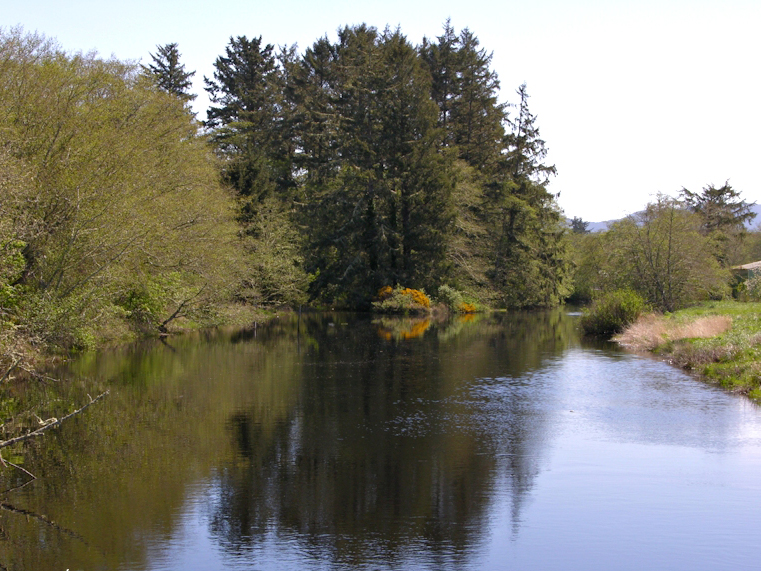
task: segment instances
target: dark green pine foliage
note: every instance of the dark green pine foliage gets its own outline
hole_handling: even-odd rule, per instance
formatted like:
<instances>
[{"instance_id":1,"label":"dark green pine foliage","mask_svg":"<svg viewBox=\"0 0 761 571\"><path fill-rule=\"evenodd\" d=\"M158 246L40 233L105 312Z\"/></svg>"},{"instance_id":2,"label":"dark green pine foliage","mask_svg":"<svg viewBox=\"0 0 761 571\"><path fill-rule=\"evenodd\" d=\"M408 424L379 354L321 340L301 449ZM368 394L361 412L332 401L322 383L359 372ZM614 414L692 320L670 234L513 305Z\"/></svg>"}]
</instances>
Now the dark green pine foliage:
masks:
<instances>
[{"instance_id":1,"label":"dark green pine foliage","mask_svg":"<svg viewBox=\"0 0 761 571\"><path fill-rule=\"evenodd\" d=\"M240 296L257 303L301 303L307 277L303 270L301 253L302 239L293 221L293 193L295 186L293 163L295 148L293 105L284 98L284 89L296 60L295 48L283 48L277 56L272 45L263 45L261 37L251 39L241 36L231 39L223 56L217 57L213 79L204 78L212 105L208 110L205 126L222 162L222 177L239 195L239 216L250 268Z\"/></svg>"},{"instance_id":2,"label":"dark green pine foliage","mask_svg":"<svg viewBox=\"0 0 761 571\"><path fill-rule=\"evenodd\" d=\"M450 237L448 256L452 264L455 285L471 291L486 302L511 307L542 306L556 304L565 293L565 272L563 231L555 199L546 188L550 176L555 173L554 167L545 165L546 149L528 107L528 96L524 85L517 91L521 101L515 108L515 117L509 118L507 105L499 102L499 79L491 67L491 54L481 47L478 38L466 28L458 35L448 21L436 42L424 41L420 49L421 58L432 76L431 98L438 104L440 127L447 132L443 143L460 157L458 183L454 192L454 201L458 206L453 232Z\"/></svg>"},{"instance_id":3,"label":"dark green pine foliage","mask_svg":"<svg viewBox=\"0 0 761 571\"><path fill-rule=\"evenodd\" d=\"M431 97L439 108L438 124L444 131L444 142L446 146L454 146L454 134L450 127L452 109L455 99L459 96L461 71L459 63L462 58L459 51L459 39L449 19L447 20L442 35L437 37L437 42L430 42L425 36L419 50L420 55L431 76Z\"/></svg>"},{"instance_id":4,"label":"dark green pine foliage","mask_svg":"<svg viewBox=\"0 0 761 571\"><path fill-rule=\"evenodd\" d=\"M571 231L575 234L586 234L590 233L589 226L589 222L584 221L581 217L573 217L570 225Z\"/></svg>"},{"instance_id":5,"label":"dark green pine foliage","mask_svg":"<svg viewBox=\"0 0 761 571\"><path fill-rule=\"evenodd\" d=\"M466 28L461 32L459 42L459 85L456 96L452 103L451 120L454 141L460 151L460 155L471 165L485 173L492 173L500 158L501 143L504 136L505 105L498 102L499 84L497 74L490 69L492 55L479 46L479 39Z\"/></svg>"},{"instance_id":6,"label":"dark green pine foliage","mask_svg":"<svg viewBox=\"0 0 761 571\"><path fill-rule=\"evenodd\" d=\"M195 75L195 71L191 72L186 72L184 64L180 64L180 55L177 43L171 43L163 46L157 46L157 54L149 54L154 62L146 66L141 66L143 72L157 84L159 88L186 101L193 101L197 95L188 93L192 85L191 78Z\"/></svg>"},{"instance_id":7,"label":"dark green pine foliage","mask_svg":"<svg viewBox=\"0 0 761 571\"><path fill-rule=\"evenodd\" d=\"M751 209L752 205L740 198L740 193L733 188L728 181L720 187L709 185L703 188L702 192L693 192L683 188L681 192L682 198L686 206L701 217L703 230L707 235L714 231L731 232L742 232L746 224L754 219L756 215Z\"/></svg>"},{"instance_id":8,"label":"dark green pine foliage","mask_svg":"<svg viewBox=\"0 0 761 571\"><path fill-rule=\"evenodd\" d=\"M419 51L432 79L431 97L440 109L438 123L445 131L445 144L458 150L459 156L472 166L482 171L493 172L500 158L501 143L505 133L506 106L498 102L499 82L497 75L490 68L492 55L482 48L477 37L466 28L458 36L448 20L442 34L434 44L425 38Z\"/></svg>"},{"instance_id":9,"label":"dark green pine foliage","mask_svg":"<svg viewBox=\"0 0 761 571\"><path fill-rule=\"evenodd\" d=\"M212 102L206 126L223 162L223 176L242 196L241 221L251 242L252 259L262 268L251 284L268 282L261 295L269 298L281 296L284 268L298 267L310 274L310 298L355 307L367 302L382 285L434 288L443 283L458 286L486 302L519 307L555 304L563 294L565 274L563 230L554 198L545 187L555 168L544 164L546 150L528 108L524 85L515 118L508 122L507 106L498 101L499 79L490 68L491 56L468 29L457 35L448 21L441 36L415 49L398 30L380 32L366 25L342 28L335 43L321 37L298 58L294 48L284 48L276 57L273 47L244 37L232 38L224 56L217 59L213 81L204 77ZM293 264L272 263L271 257L293 259ZM306 283L304 273L288 283Z\"/></svg>"},{"instance_id":10,"label":"dark green pine foliage","mask_svg":"<svg viewBox=\"0 0 761 571\"><path fill-rule=\"evenodd\" d=\"M446 156L440 152L440 132L436 127L438 110L430 98L430 78L422 66L415 49L398 30L379 34L373 27L359 26L340 30L338 42L330 51L321 39L306 56L304 75L312 78L310 98L321 103L321 120L305 117L310 127L304 134L307 175L307 219L313 223L311 269L317 277L313 283L313 294L342 299L351 304L370 298L380 287L399 283L412 287L435 286L445 272L444 250L451 219L451 169ZM315 75L316 66L313 58L319 52L330 71L322 76ZM321 95L314 87L319 83L323 86ZM330 156L330 167L324 160Z\"/></svg>"},{"instance_id":11,"label":"dark green pine foliage","mask_svg":"<svg viewBox=\"0 0 761 571\"><path fill-rule=\"evenodd\" d=\"M709 238L709 242L714 252L714 256L722 266L727 267L733 264L742 263L743 259L738 257L739 246L745 237L746 224L752 221L756 215L752 210L752 205L740 198L740 193L733 188L727 180L720 188L712 184L703 188L702 192L692 192L683 187L681 194L684 205L699 216L701 220L701 233Z\"/></svg>"},{"instance_id":12,"label":"dark green pine foliage","mask_svg":"<svg viewBox=\"0 0 761 571\"><path fill-rule=\"evenodd\" d=\"M550 306L559 303L567 294L568 264L565 254L564 228L561 219L561 214L554 197L546 188L550 177L556 173L555 167L543 163L548 151L535 124L535 117L528 109L528 94L524 83L517 91L520 98L516 114L509 122L510 130L505 137L502 167L502 180L491 188L488 195L490 230L493 234L494 260L490 277L496 289L500 292L502 304L508 307Z\"/></svg>"},{"instance_id":13,"label":"dark green pine foliage","mask_svg":"<svg viewBox=\"0 0 761 571\"><path fill-rule=\"evenodd\" d=\"M340 158L338 150L340 119L337 108L338 102L338 76L336 47L326 38L321 38L311 47L307 49L302 57L292 62L287 68L287 79L285 85L285 97L291 110L292 128L292 140L299 152L294 155L294 167L303 173L308 183L323 183L336 175L340 166Z\"/></svg>"},{"instance_id":14,"label":"dark green pine foliage","mask_svg":"<svg viewBox=\"0 0 761 571\"><path fill-rule=\"evenodd\" d=\"M215 68L213 79L204 78L212 105L208 110L205 125L210 131L212 141L224 159L223 176L242 196L248 197L248 213L253 215L259 203L276 189L288 186L291 178L290 167L283 155L283 140L281 106L282 80L273 45L262 46L261 36L250 40L244 36L230 39L225 56L218 57L214 64Z\"/></svg>"}]
</instances>

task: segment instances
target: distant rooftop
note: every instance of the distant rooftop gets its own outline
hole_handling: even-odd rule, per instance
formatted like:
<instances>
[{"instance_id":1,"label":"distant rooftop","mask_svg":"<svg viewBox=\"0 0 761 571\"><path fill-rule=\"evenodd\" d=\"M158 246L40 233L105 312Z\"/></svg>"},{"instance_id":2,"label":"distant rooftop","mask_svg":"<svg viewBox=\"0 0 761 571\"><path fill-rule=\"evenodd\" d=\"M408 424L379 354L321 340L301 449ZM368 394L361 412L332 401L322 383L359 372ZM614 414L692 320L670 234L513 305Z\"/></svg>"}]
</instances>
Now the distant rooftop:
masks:
<instances>
[{"instance_id":1,"label":"distant rooftop","mask_svg":"<svg viewBox=\"0 0 761 571\"><path fill-rule=\"evenodd\" d=\"M757 261L746 264L737 266L735 266L731 269L738 270L757 270L761 269L761 261Z\"/></svg>"}]
</instances>

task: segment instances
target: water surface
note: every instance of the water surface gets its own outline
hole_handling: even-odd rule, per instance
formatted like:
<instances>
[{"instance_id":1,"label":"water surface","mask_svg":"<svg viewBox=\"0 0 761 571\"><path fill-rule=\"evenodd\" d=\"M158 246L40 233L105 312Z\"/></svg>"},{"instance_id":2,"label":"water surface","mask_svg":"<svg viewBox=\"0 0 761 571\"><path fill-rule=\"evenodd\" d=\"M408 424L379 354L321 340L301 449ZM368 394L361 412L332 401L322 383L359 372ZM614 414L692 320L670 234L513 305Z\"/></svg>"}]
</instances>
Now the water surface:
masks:
<instances>
[{"instance_id":1,"label":"water surface","mask_svg":"<svg viewBox=\"0 0 761 571\"><path fill-rule=\"evenodd\" d=\"M74 405L108 387L110 396L21 453L24 464L39 479L0 497L0 561L7 569L240 570L299 569L638 569L757 569L756 546L761 528L761 411L749 401L713 388L655 360L579 341L575 318L559 311L459 319L439 326L424 320L381 320L342 314L284 317L271 324L243 330L206 332L83 357L59 373L70 381L46 387L47 397ZM2 490L24 484L23 474L5 469Z\"/></svg>"}]
</instances>

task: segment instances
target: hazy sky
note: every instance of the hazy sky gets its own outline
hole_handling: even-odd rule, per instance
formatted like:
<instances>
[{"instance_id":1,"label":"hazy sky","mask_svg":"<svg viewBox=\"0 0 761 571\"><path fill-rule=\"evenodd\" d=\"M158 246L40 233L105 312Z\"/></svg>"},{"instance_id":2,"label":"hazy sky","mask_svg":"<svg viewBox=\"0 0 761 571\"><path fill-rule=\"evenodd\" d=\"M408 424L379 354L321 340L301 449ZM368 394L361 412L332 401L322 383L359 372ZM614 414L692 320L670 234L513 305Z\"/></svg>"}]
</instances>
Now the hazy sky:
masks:
<instances>
[{"instance_id":1,"label":"hazy sky","mask_svg":"<svg viewBox=\"0 0 761 571\"><path fill-rule=\"evenodd\" d=\"M0 0L0 27L20 26L53 37L68 51L98 51L101 55L148 62L157 45L177 42L187 70L195 70L196 109L204 119L207 102L201 78L213 75L213 63L233 35L262 36L264 42L280 45L297 43L302 50L324 34L334 40L339 26L366 23L380 28L399 25L412 43L439 35L447 17L456 29L470 28L493 55L493 69L500 75L502 100L516 102L515 89L525 80L531 97L530 105L559 174L550 184L567 216L593 221L617 218L640 209L659 192L675 195L682 186L695 191L710 183L721 185L727 178L746 200L761 202L761 170L758 166L761 128L761 0L576 0L534 0L493 2L390 0L380 2L292 0L271 1L133 0Z\"/></svg>"}]
</instances>

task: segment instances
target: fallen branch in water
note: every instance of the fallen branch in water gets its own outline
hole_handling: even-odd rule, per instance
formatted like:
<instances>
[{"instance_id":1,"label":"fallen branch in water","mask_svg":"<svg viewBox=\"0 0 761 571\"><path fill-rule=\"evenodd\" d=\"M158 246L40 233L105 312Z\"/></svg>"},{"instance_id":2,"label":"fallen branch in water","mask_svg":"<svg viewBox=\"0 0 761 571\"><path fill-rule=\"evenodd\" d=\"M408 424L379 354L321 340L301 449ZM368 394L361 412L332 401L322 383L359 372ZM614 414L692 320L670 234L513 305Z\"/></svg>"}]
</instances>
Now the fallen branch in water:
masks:
<instances>
[{"instance_id":1,"label":"fallen branch in water","mask_svg":"<svg viewBox=\"0 0 761 571\"><path fill-rule=\"evenodd\" d=\"M13 505L3 501L0 501L0 510L2 510L21 515L27 518L34 518L56 529L57 530L83 542L85 545L89 545L87 541L79 534L58 524L43 514L36 513L26 509L18 508Z\"/></svg>"},{"instance_id":2,"label":"fallen branch in water","mask_svg":"<svg viewBox=\"0 0 761 571\"><path fill-rule=\"evenodd\" d=\"M90 397L90 402L89 402L80 408L59 419L52 418L44 421L44 426L36 430L20 436L3 441L0 441L0 449L10 446L17 443L39 435L52 428L58 426L66 420L80 413L90 406L109 394L108 390L94 398Z\"/></svg>"},{"instance_id":3,"label":"fallen branch in water","mask_svg":"<svg viewBox=\"0 0 761 571\"><path fill-rule=\"evenodd\" d=\"M0 383L1 383L7 379L10 375L15 368L16 368L20 361L20 359L16 359L5 372L0 379Z\"/></svg>"}]
</instances>

